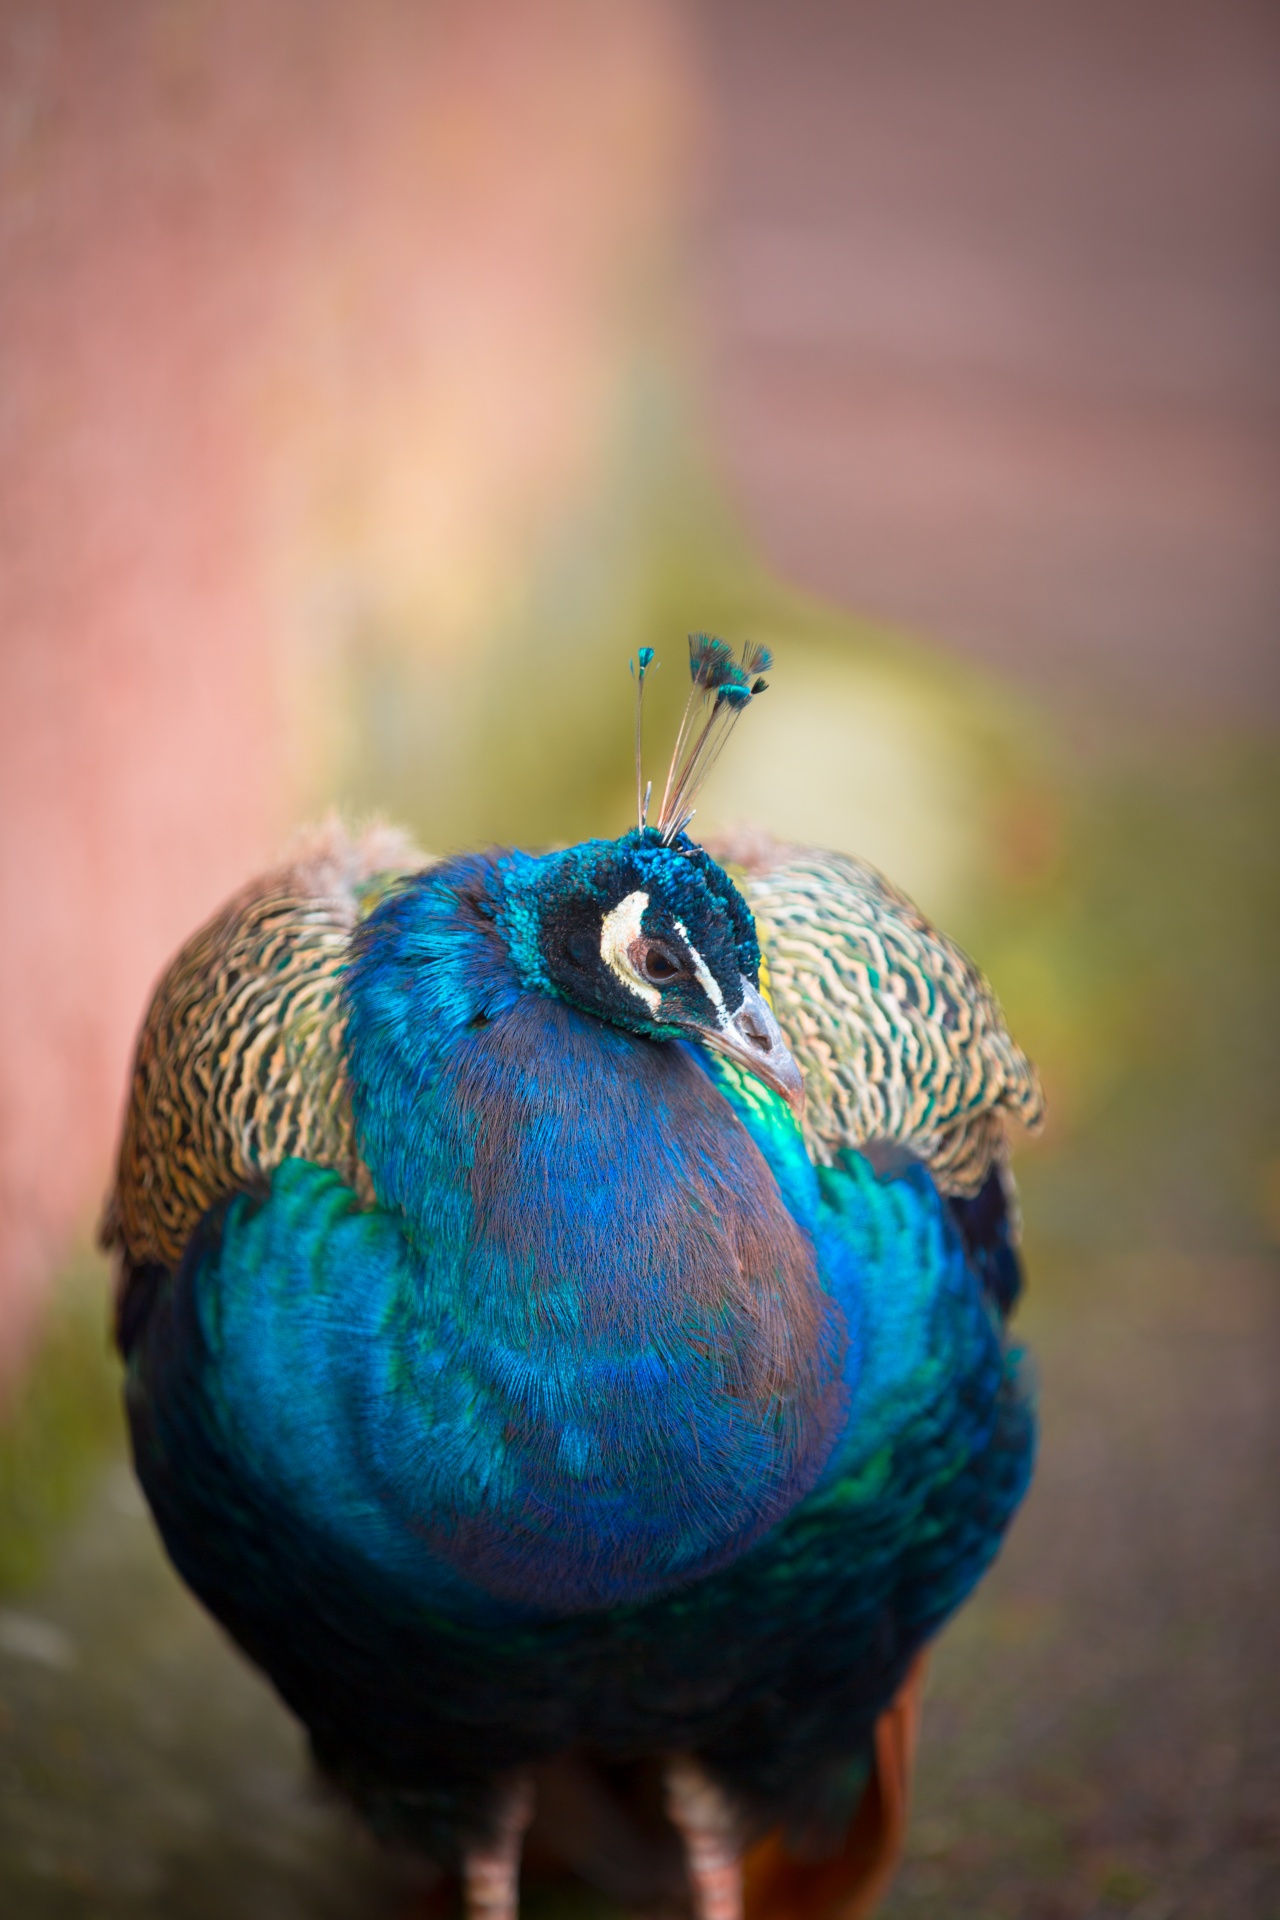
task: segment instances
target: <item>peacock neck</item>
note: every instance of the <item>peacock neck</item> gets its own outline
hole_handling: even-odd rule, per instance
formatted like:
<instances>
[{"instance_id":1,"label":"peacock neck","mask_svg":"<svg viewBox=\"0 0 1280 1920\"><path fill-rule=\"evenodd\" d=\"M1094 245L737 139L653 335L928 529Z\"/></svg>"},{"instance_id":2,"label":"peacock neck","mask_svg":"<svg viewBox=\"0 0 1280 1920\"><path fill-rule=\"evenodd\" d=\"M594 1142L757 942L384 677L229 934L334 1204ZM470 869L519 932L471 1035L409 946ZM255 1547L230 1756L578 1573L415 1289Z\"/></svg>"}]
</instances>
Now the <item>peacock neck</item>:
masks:
<instances>
[{"instance_id":1,"label":"peacock neck","mask_svg":"<svg viewBox=\"0 0 1280 1920\"><path fill-rule=\"evenodd\" d=\"M383 1436L387 1472L412 1478L408 1494L449 1560L492 1592L566 1611L642 1598L740 1554L814 1484L843 1417L844 1322L819 1278L813 1244L789 1213L769 1166L691 1049L622 1033L520 984L494 922L494 863L470 858L433 871L378 909L363 931L348 980L349 1052L361 1143L381 1201L399 1212L414 1252L413 1285L397 1309L399 1441Z\"/></svg>"}]
</instances>

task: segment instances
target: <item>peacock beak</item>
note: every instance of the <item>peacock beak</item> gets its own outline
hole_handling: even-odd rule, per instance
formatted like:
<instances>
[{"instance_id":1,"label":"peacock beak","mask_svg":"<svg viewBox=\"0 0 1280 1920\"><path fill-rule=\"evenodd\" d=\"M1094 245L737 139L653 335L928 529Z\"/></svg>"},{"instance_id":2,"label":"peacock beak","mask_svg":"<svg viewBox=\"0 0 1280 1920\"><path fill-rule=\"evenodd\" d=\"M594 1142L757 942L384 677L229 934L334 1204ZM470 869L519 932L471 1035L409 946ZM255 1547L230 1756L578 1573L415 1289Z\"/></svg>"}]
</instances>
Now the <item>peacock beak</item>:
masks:
<instances>
[{"instance_id":1,"label":"peacock beak","mask_svg":"<svg viewBox=\"0 0 1280 1920\"><path fill-rule=\"evenodd\" d=\"M734 1060L784 1097L798 1118L803 1116L805 1096L803 1077L772 1011L758 990L744 976L742 1004L732 1016L725 1015L719 1027L705 1029L698 1035L702 1042Z\"/></svg>"}]
</instances>

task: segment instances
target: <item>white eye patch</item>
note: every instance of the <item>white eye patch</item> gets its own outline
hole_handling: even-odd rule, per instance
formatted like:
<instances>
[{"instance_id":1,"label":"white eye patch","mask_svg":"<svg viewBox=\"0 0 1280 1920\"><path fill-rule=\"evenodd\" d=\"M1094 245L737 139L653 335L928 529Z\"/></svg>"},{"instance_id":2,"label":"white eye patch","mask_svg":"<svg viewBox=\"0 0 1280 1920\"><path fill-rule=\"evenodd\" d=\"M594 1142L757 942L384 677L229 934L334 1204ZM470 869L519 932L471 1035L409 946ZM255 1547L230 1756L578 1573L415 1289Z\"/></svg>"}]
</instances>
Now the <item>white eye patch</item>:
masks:
<instances>
[{"instance_id":1,"label":"white eye patch","mask_svg":"<svg viewBox=\"0 0 1280 1920\"><path fill-rule=\"evenodd\" d=\"M718 1025L724 1028L729 1022L729 1017L725 1008L723 995L718 983L701 955L689 938L687 930L683 923L677 920L672 923L683 939L688 952L695 976L715 1011Z\"/></svg>"},{"instance_id":2,"label":"white eye patch","mask_svg":"<svg viewBox=\"0 0 1280 1920\"><path fill-rule=\"evenodd\" d=\"M600 949L602 959L621 984L643 1001L652 1015L657 1013L662 999L661 991L638 973L631 960L630 949L641 936L643 915L649 904L650 896L646 891L638 890L627 896L603 917ZM683 940L696 978L715 1012L717 1023L722 1028L730 1023L720 986L703 958L691 941L684 923L676 920L672 924Z\"/></svg>"},{"instance_id":3,"label":"white eye patch","mask_svg":"<svg viewBox=\"0 0 1280 1920\"><path fill-rule=\"evenodd\" d=\"M631 963L629 949L640 938L643 914L649 903L649 893L638 889L627 896L605 915L602 922L600 951L602 959L620 983L645 1003L652 1015L657 1013L661 1001L661 991L642 979Z\"/></svg>"}]
</instances>

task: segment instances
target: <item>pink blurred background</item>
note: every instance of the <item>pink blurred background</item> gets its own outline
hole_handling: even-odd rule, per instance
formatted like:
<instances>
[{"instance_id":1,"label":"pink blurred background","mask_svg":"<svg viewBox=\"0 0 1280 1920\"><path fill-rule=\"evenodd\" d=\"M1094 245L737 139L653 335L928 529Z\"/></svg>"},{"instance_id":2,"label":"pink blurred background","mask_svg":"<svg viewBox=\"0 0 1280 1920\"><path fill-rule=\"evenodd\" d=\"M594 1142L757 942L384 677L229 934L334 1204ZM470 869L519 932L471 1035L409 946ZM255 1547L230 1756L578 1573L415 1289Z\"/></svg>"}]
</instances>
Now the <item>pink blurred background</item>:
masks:
<instances>
[{"instance_id":1,"label":"pink blurred background","mask_svg":"<svg viewBox=\"0 0 1280 1920\"><path fill-rule=\"evenodd\" d=\"M593 475L633 285L643 290L669 231L689 120L689 53L677 25L661 6L534 3L470 6L262 4L13 4L2 7L4 149L0 193L0 852L6 931L0 950L0 1363L11 1369L73 1231L84 1226L104 1185L131 1041L150 982L173 947L327 795L343 719L332 679L335 626L351 604L409 606L427 650L464 650Z\"/></svg>"}]
</instances>

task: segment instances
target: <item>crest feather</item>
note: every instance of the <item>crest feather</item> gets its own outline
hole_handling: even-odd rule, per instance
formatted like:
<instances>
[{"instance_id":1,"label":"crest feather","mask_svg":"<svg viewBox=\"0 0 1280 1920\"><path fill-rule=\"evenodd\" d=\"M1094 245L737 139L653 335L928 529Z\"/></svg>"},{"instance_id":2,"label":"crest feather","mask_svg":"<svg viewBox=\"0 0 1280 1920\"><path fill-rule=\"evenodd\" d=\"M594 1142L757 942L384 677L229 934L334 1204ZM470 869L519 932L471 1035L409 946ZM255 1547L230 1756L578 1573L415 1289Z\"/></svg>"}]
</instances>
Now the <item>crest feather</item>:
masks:
<instances>
[{"instance_id":1,"label":"crest feather","mask_svg":"<svg viewBox=\"0 0 1280 1920\"><path fill-rule=\"evenodd\" d=\"M668 845L686 830L695 810L693 801L724 747L740 715L769 684L761 676L771 665L771 653L758 643L745 642L737 660L727 641L707 634L689 635L691 689L673 752L656 827Z\"/></svg>"}]
</instances>

